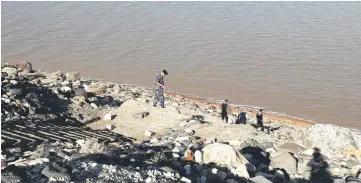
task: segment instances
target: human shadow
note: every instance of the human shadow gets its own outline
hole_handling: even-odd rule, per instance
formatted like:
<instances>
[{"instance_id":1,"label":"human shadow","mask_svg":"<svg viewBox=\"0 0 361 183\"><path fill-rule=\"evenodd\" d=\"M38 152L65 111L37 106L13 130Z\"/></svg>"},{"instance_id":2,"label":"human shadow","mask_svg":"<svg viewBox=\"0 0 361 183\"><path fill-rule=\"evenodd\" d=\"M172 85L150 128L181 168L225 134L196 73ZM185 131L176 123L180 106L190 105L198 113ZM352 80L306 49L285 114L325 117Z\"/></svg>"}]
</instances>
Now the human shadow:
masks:
<instances>
[{"instance_id":1,"label":"human shadow","mask_svg":"<svg viewBox=\"0 0 361 183\"><path fill-rule=\"evenodd\" d=\"M263 127L261 127L256 124L251 124L251 127L252 125L255 129L262 128L266 130L268 134L273 133L281 128L280 127L280 126L263 125Z\"/></svg>"},{"instance_id":2,"label":"human shadow","mask_svg":"<svg viewBox=\"0 0 361 183\"><path fill-rule=\"evenodd\" d=\"M329 165L327 161L325 160L324 156L319 148L315 147L312 156L312 160L309 161L307 165L310 167L311 167L311 173L310 178L309 178L312 183L332 183L333 181L331 174L328 169L329 169Z\"/></svg>"}]
</instances>

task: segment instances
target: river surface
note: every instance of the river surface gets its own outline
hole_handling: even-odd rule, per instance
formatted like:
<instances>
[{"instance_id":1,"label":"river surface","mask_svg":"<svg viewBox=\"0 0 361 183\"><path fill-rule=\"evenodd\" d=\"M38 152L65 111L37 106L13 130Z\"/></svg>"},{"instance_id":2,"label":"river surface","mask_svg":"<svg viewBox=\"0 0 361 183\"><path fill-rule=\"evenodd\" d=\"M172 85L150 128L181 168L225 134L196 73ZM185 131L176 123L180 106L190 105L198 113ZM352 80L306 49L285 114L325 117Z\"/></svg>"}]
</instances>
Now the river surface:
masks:
<instances>
[{"instance_id":1,"label":"river surface","mask_svg":"<svg viewBox=\"0 0 361 183\"><path fill-rule=\"evenodd\" d=\"M223 99L228 98L231 103L258 107L262 107L267 111L272 111L324 123L329 123L361 129L361 2L1 2L1 56L2 62L16 63L22 61L30 61L34 68L53 71L79 71L82 76L151 87L154 77L159 70L166 69L170 74L164 79L168 90L174 91L204 98Z\"/></svg>"}]
</instances>

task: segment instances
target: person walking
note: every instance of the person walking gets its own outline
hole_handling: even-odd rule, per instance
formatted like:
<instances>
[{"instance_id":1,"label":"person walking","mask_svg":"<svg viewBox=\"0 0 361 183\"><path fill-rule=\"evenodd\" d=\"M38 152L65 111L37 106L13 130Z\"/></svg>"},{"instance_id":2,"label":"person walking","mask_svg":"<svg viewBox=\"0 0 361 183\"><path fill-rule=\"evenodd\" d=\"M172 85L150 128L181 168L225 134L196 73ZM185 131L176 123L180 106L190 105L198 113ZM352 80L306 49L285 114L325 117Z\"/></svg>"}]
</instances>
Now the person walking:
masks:
<instances>
[{"instance_id":1,"label":"person walking","mask_svg":"<svg viewBox=\"0 0 361 183\"><path fill-rule=\"evenodd\" d=\"M163 77L169 74L168 73L166 70L161 71L163 72L158 73L158 74L155 78L154 86L155 94L153 105L155 107L157 106L158 102L159 102L162 108L165 108L164 103L164 91L165 87Z\"/></svg>"},{"instance_id":2,"label":"person walking","mask_svg":"<svg viewBox=\"0 0 361 183\"><path fill-rule=\"evenodd\" d=\"M222 108L221 116L222 120L225 120L228 124L228 112L227 114L228 108L228 99L226 99L224 103L221 104L221 110Z\"/></svg>"},{"instance_id":3,"label":"person walking","mask_svg":"<svg viewBox=\"0 0 361 183\"><path fill-rule=\"evenodd\" d=\"M263 112L262 111L264 110L260 109L256 116L257 120L257 128L261 127L261 131L264 131L263 118Z\"/></svg>"}]
</instances>

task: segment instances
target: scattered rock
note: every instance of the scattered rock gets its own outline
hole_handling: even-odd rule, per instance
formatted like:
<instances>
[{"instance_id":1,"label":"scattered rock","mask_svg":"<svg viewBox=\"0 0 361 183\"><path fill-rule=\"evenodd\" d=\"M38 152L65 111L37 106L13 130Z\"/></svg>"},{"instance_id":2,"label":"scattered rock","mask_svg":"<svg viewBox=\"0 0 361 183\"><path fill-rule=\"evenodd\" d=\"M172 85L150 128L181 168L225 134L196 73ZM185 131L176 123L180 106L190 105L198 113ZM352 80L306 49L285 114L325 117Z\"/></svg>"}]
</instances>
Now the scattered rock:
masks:
<instances>
[{"instance_id":1,"label":"scattered rock","mask_svg":"<svg viewBox=\"0 0 361 183\"><path fill-rule=\"evenodd\" d=\"M132 116L137 119L142 119L148 116L149 114L149 112L140 112L142 113L137 113Z\"/></svg>"},{"instance_id":2,"label":"scattered rock","mask_svg":"<svg viewBox=\"0 0 361 183\"><path fill-rule=\"evenodd\" d=\"M230 142L229 140L229 145L234 146L238 148L241 146L242 142L238 140L231 140Z\"/></svg>"},{"instance_id":3,"label":"scattered rock","mask_svg":"<svg viewBox=\"0 0 361 183\"><path fill-rule=\"evenodd\" d=\"M87 93L85 89L81 88L78 88L74 90L75 96L82 96L87 97Z\"/></svg>"},{"instance_id":4,"label":"scattered rock","mask_svg":"<svg viewBox=\"0 0 361 183\"><path fill-rule=\"evenodd\" d=\"M347 160L346 163L347 167L350 168L356 167L356 166L360 165L360 163L356 161L352 160Z\"/></svg>"},{"instance_id":5,"label":"scattered rock","mask_svg":"<svg viewBox=\"0 0 361 183\"><path fill-rule=\"evenodd\" d=\"M212 162L217 164L226 166L230 168L235 168L236 170L236 174L241 177L248 178L249 178L249 175L246 168L245 164L249 163L248 162L246 158L232 147L232 146L224 144L216 143L214 143L209 145L202 149L203 153L203 161L206 163L210 163Z\"/></svg>"},{"instance_id":6,"label":"scattered rock","mask_svg":"<svg viewBox=\"0 0 361 183\"><path fill-rule=\"evenodd\" d=\"M107 124L109 125L106 125L106 129L110 131L113 131L111 130L115 129L115 125L111 124Z\"/></svg>"},{"instance_id":7,"label":"scattered rock","mask_svg":"<svg viewBox=\"0 0 361 183\"><path fill-rule=\"evenodd\" d=\"M297 160L291 154L287 153L284 153L279 156L271 159L271 165L274 167L278 168L282 168L286 170L288 174L296 174L297 172Z\"/></svg>"},{"instance_id":8,"label":"scattered rock","mask_svg":"<svg viewBox=\"0 0 361 183\"><path fill-rule=\"evenodd\" d=\"M197 163L201 163L202 161L202 152L198 150L196 150L194 154L195 160Z\"/></svg>"},{"instance_id":9,"label":"scattered rock","mask_svg":"<svg viewBox=\"0 0 361 183\"><path fill-rule=\"evenodd\" d=\"M179 180L182 181L184 183L191 183L193 182L189 179L185 177L183 177Z\"/></svg>"},{"instance_id":10,"label":"scattered rock","mask_svg":"<svg viewBox=\"0 0 361 183\"><path fill-rule=\"evenodd\" d=\"M257 176L250 179L250 180L254 182L255 183L273 183L271 181L262 176Z\"/></svg>"},{"instance_id":11,"label":"scattered rock","mask_svg":"<svg viewBox=\"0 0 361 183\"><path fill-rule=\"evenodd\" d=\"M90 106L95 109L98 109L98 107L95 103L91 103Z\"/></svg>"},{"instance_id":12,"label":"scattered rock","mask_svg":"<svg viewBox=\"0 0 361 183\"><path fill-rule=\"evenodd\" d=\"M45 176L50 179L50 178L54 178L58 180L65 180L69 181L71 178L69 174L67 173L66 169L65 169L61 167L55 167L48 165L42 170L41 174Z\"/></svg>"},{"instance_id":13,"label":"scattered rock","mask_svg":"<svg viewBox=\"0 0 361 183\"><path fill-rule=\"evenodd\" d=\"M13 78L19 77L18 76L18 72L16 68L8 67L4 67L6 68L2 68L1 71L2 72L3 72L7 73L8 77Z\"/></svg>"},{"instance_id":14,"label":"scattered rock","mask_svg":"<svg viewBox=\"0 0 361 183\"><path fill-rule=\"evenodd\" d=\"M295 154L296 154L303 151L304 149L303 147L297 144L288 142L280 146L279 147L279 148L287 151L287 152L291 152Z\"/></svg>"},{"instance_id":15,"label":"scattered rock","mask_svg":"<svg viewBox=\"0 0 361 183\"><path fill-rule=\"evenodd\" d=\"M108 113L104 115L103 120L108 121L112 120L112 115Z\"/></svg>"},{"instance_id":16,"label":"scattered rock","mask_svg":"<svg viewBox=\"0 0 361 183\"><path fill-rule=\"evenodd\" d=\"M74 81L79 80L81 79L80 74L77 72L69 72L67 73L66 74L66 80L70 81Z\"/></svg>"},{"instance_id":17,"label":"scattered rock","mask_svg":"<svg viewBox=\"0 0 361 183\"><path fill-rule=\"evenodd\" d=\"M145 131L145 136L149 137L155 134L154 132L149 131Z\"/></svg>"}]
</instances>

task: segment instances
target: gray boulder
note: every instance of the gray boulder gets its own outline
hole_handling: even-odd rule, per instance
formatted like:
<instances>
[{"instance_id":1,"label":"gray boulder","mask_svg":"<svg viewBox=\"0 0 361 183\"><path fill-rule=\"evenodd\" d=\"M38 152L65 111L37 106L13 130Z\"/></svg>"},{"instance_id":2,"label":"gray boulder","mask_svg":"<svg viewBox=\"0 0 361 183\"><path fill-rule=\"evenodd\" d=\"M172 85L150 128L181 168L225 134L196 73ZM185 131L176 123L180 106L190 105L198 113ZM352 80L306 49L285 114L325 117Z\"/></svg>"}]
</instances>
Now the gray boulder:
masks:
<instances>
[{"instance_id":1,"label":"gray boulder","mask_svg":"<svg viewBox=\"0 0 361 183\"><path fill-rule=\"evenodd\" d=\"M203 153L203 161L206 163L211 163L211 162L215 163L219 165L228 167L230 169L235 169L235 174L239 176L240 177L249 178L249 175L247 171L246 164L249 163L247 159L239 152L235 150L232 146L225 144L218 143L214 143L209 145L202 149Z\"/></svg>"},{"instance_id":2,"label":"gray boulder","mask_svg":"<svg viewBox=\"0 0 361 183\"><path fill-rule=\"evenodd\" d=\"M288 174L296 174L297 172L297 159L296 161L295 157L288 153L284 153L276 157L271 159L271 165L276 168L282 168L286 170Z\"/></svg>"},{"instance_id":3,"label":"gray boulder","mask_svg":"<svg viewBox=\"0 0 361 183\"><path fill-rule=\"evenodd\" d=\"M273 183L271 181L262 176L257 176L250 179L250 180L254 182L255 183Z\"/></svg>"},{"instance_id":4,"label":"gray boulder","mask_svg":"<svg viewBox=\"0 0 361 183\"><path fill-rule=\"evenodd\" d=\"M78 88L74 90L75 96L82 96L86 97L87 95L87 93L85 89L81 88Z\"/></svg>"},{"instance_id":5,"label":"gray boulder","mask_svg":"<svg viewBox=\"0 0 361 183\"><path fill-rule=\"evenodd\" d=\"M288 142L284 144L283 144L280 146L278 148L285 151L290 152L295 154L303 151L304 149L303 147L297 144Z\"/></svg>"}]
</instances>

